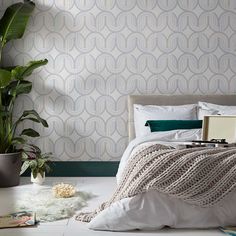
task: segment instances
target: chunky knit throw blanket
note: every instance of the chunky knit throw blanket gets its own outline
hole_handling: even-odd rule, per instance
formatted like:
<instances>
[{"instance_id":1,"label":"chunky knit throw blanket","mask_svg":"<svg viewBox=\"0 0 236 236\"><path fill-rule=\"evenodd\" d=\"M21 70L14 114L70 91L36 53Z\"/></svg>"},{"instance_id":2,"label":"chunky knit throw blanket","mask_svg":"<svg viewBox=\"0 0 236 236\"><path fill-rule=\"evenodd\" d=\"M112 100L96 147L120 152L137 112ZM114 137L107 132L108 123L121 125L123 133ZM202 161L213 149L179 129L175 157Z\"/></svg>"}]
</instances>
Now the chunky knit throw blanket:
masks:
<instances>
[{"instance_id":1,"label":"chunky knit throw blanket","mask_svg":"<svg viewBox=\"0 0 236 236\"><path fill-rule=\"evenodd\" d=\"M187 203L201 207L210 207L219 202L236 187L236 147L226 148L192 148L176 150L166 146L155 144L144 148L131 157L123 173L120 183L115 192L109 201L104 203L97 209L93 212L89 213L81 213L75 217L78 220L88 222L92 220L96 215L116 201L125 198L134 196L138 194L147 192L149 190L156 190L175 198L181 199Z\"/></svg>"}]
</instances>

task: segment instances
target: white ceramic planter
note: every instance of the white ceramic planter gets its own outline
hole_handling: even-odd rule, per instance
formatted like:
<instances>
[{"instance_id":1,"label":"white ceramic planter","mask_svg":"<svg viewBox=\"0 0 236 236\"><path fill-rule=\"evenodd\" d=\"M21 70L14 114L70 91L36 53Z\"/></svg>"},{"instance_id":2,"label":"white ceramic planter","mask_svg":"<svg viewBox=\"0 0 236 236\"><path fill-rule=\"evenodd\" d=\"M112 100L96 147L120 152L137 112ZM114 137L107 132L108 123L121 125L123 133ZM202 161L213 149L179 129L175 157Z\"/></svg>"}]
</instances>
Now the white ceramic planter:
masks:
<instances>
[{"instance_id":1,"label":"white ceramic planter","mask_svg":"<svg viewBox=\"0 0 236 236\"><path fill-rule=\"evenodd\" d=\"M45 179L45 171L42 177L41 174L38 173L36 177L37 178L34 178L32 172L31 175L31 182L35 184L42 185L44 183Z\"/></svg>"}]
</instances>

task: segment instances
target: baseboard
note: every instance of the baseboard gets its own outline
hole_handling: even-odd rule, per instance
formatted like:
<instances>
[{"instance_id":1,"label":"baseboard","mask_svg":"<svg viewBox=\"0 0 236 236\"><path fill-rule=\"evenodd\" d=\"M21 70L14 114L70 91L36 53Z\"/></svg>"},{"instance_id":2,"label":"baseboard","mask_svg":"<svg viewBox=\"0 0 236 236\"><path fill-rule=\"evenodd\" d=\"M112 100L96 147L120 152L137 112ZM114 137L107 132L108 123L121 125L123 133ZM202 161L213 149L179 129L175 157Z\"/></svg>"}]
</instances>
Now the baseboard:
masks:
<instances>
[{"instance_id":1,"label":"baseboard","mask_svg":"<svg viewBox=\"0 0 236 236\"><path fill-rule=\"evenodd\" d=\"M95 176L100 177L111 176L115 176L117 172L118 168L119 162L109 161L72 161L61 161L57 162L51 162L50 165L52 170L51 172L47 174L47 176L56 177L69 177L86 176L91 177ZM28 176L30 175L30 171L28 170L21 176Z\"/></svg>"}]
</instances>

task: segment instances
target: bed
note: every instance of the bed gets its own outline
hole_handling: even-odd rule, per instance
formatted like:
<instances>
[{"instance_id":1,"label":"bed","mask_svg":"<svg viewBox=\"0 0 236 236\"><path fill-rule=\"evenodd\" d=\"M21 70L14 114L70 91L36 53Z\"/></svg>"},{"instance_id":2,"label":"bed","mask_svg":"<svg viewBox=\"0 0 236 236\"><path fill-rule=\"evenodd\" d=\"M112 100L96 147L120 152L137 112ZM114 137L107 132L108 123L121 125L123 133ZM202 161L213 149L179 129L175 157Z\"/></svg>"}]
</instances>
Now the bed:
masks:
<instances>
[{"instance_id":1,"label":"bed","mask_svg":"<svg viewBox=\"0 0 236 236\"><path fill-rule=\"evenodd\" d=\"M179 105L196 103L199 101L204 101L217 104L226 105L236 106L236 95L132 95L128 97L128 108L129 114L128 121L129 139L130 141L134 139L135 138L134 123L134 115L133 106L134 104L151 105Z\"/></svg>"},{"instance_id":2,"label":"bed","mask_svg":"<svg viewBox=\"0 0 236 236\"><path fill-rule=\"evenodd\" d=\"M114 202L94 216L89 224L89 228L95 230L124 231L137 229L144 230L151 230L160 229L166 226L174 228L210 228L228 225L234 225L236 217L236 205L234 204L236 200L236 191L231 191L220 203L210 207L200 207L170 196L164 193L151 189L143 194L143 192L134 196L126 197ZM129 136L130 142L122 157L117 175L117 182L119 187L121 185L122 175L130 160L133 154L144 147L158 144L165 145L169 140L170 136L164 138L157 133L153 133L146 137L135 138L133 104L152 105L180 105L194 103L201 101L230 106L236 106L236 95L177 95L171 96L165 95L149 96L135 95L128 98L129 118ZM189 134L184 132L184 136L178 136L178 142L181 142L200 138L198 130L190 133L187 140L185 136Z\"/></svg>"}]
</instances>

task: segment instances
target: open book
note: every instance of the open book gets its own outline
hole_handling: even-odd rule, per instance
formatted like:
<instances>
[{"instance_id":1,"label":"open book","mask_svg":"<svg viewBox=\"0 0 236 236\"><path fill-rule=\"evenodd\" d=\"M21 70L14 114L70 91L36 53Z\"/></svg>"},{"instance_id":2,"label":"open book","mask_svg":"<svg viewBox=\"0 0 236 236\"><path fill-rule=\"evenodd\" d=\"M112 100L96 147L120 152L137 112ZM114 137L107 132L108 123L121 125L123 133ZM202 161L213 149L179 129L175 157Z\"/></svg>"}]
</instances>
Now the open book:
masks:
<instances>
[{"instance_id":1,"label":"open book","mask_svg":"<svg viewBox=\"0 0 236 236\"><path fill-rule=\"evenodd\" d=\"M221 227L220 229L227 234L232 236L236 236L236 227L232 227L234 226L230 227Z\"/></svg>"},{"instance_id":2,"label":"open book","mask_svg":"<svg viewBox=\"0 0 236 236\"><path fill-rule=\"evenodd\" d=\"M20 211L22 212L18 212L3 216L0 216L0 228L21 227L28 226L32 226L36 224L36 220L35 213L30 211Z\"/></svg>"}]
</instances>

